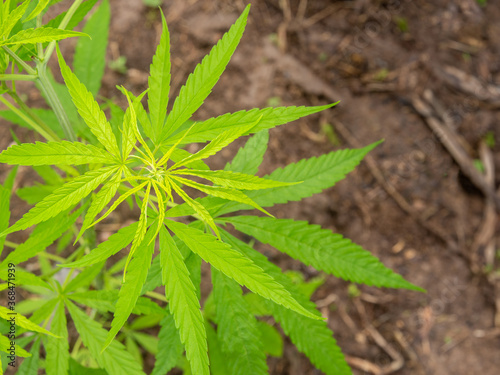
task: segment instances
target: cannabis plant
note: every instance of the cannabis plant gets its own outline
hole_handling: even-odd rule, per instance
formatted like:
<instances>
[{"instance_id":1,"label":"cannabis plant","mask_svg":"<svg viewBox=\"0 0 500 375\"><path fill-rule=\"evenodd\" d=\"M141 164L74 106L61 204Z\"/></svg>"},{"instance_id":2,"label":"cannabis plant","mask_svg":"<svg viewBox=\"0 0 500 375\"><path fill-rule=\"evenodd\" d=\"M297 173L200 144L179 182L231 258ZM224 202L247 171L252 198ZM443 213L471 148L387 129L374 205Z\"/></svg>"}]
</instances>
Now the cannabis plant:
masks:
<instances>
[{"instance_id":1,"label":"cannabis plant","mask_svg":"<svg viewBox=\"0 0 500 375\"><path fill-rule=\"evenodd\" d=\"M104 0L80 33L72 30L97 2L76 0L67 12L42 25L42 15L55 1L46 0L17 2L8 0L1 3L0 64L3 102L8 108L0 116L34 130L47 141L15 144L0 153L0 162L14 166L0 188L0 248L10 248L0 266L1 287L7 291L8 303L0 307L2 368L19 366L19 374L35 374L40 367L48 374L143 374L143 356L148 352L156 357L152 374L165 374L175 366L195 375L222 374L267 374L266 355L281 355L281 333L259 317L270 316L319 370L329 374L351 374L350 370L326 322L309 298L316 286L285 273L235 234L235 229L321 271L352 282L383 287L420 289L385 267L377 258L342 236L303 221L275 218L266 208L313 196L345 177L376 144L361 149L343 150L299 161L261 177L256 176L267 147L269 129L334 106L264 108L230 113L195 123L191 120L222 74L242 36L249 11L249 6L189 77L168 112L171 64L169 33L162 13L163 32L150 67L149 89L136 95L120 86L129 106L125 111L108 99L101 106L95 99L103 73L110 13L108 0ZM141 209L134 223L123 225L106 240L98 244L95 229L123 203ZM52 110L28 107L17 92L15 81L34 80ZM204 161L240 137L252 135L223 170L211 170ZM45 182L13 190L17 166L31 166ZM12 192L34 206L9 227L9 203ZM71 70L55 42L69 37L79 37ZM202 260L210 265L213 289L202 305L200 286ZM46 66L55 49L64 85L55 82ZM7 235L34 227L27 240L20 244L5 239ZM195 142L205 144L196 153L188 153L185 146ZM25 290L26 300L15 300L18 286ZM256 215L243 214L256 208ZM26 357L19 365L16 356Z\"/></svg>"}]
</instances>

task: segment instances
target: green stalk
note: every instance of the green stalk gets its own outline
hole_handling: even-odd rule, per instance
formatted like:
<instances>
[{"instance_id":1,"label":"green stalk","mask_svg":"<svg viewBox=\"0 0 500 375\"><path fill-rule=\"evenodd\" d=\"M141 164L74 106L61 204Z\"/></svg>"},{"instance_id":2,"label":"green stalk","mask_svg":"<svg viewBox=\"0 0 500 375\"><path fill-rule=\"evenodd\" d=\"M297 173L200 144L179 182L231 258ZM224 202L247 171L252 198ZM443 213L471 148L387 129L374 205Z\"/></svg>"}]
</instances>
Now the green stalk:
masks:
<instances>
[{"instance_id":1,"label":"green stalk","mask_svg":"<svg viewBox=\"0 0 500 375\"><path fill-rule=\"evenodd\" d=\"M46 71L46 66L42 64L38 64L38 76L41 90L52 108L55 114L58 119L67 139L73 142L77 141L77 138L70 123L69 119L54 89L51 83L48 78Z\"/></svg>"},{"instance_id":2,"label":"green stalk","mask_svg":"<svg viewBox=\"0 0 500 375\"><path fill-rule=\"evenodd\" d=\"M18 55L9 48L6 46L2 46L3 49L20 65L25 69L28 74L33 75L37 75L37 72L30 66L20 58L19 57Z\"/></svg>"},{"instance_id":3,"label":"green stalk","mask_svg":"<svg viewBox=\"0 0 500 375\"><path fill-rule=\"evenodd\" d=\"M17 115L31 126L35 130L48 140L51 141L60 141L59 137L49 128L43 123L43 126L27 115L12 104L2 96L0 96L0 101L4 104ZM24 106L22 109L27 112L31 115L31 111L26 111L27 105L25 109ZM8 93L12 96L13 95L18 96L13 93Z\"/></svg>"},{"instance_id":4,"label":"green stalk","mask_svg":"<svg viewBox=\"0 0 500 375\"><path fill-rule=\"evenodd\" d=\"M83 1L84 0L75 0L75 1L68 10L66 14L58 27L58 29L65 29L72 17L75 12L80 5ZM51 41L53 42L50 42L45 52L45 54L43 58L43 65L46 66L54 50L56 45L56 41Z\"/></svg>"},{"instance_id":5,"label":"green stalk","mask_svg":"<svg viewBox=\"0 0 500 375\"><path fill-rule=\"evenodd\" d=\"M0 81L34 81L39 77L36 75L14 74L0 74Z\"/></svg>"},{"instance_id":6,"label":"green stalk","mask_svg":"<svg viewBox=\"0 0 500 375\"><path fill-rule=\"evenodd\" d=\"M58 135L49 127L45 123L42 119L31 110L17 94L17 93L11 90L7 93L13 98L20 108L22 110L30 116L33 121L34 121L47 133L49 137L44 137L50 141L61 141Z\"/></svg>"}]
</instances>

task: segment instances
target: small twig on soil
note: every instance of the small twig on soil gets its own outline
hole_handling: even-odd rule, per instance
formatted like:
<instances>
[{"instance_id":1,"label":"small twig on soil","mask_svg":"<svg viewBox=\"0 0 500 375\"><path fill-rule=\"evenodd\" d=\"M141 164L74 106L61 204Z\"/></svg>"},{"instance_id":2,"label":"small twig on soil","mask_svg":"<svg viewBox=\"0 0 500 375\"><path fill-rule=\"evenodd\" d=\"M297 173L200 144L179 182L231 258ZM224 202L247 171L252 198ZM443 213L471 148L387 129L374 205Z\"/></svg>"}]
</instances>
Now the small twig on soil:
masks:
<instances>
[{"instance_id":1,"label":"small twig on soil","mask_svg":"<svg viewBox=\"0 0 500 375\"><path fill-rule=\"evenodd\" d=\"M384 189L394 200L400 208L432 234L444 243L451 249L456 251L457 245L450 240L447 235L442 229L432 225L418 214L406 200L395 188L391 183L387 181L372 155L366 155L364 160L373 176ZM334 119L332 122L335 128L344 139L353 147L359 148L362 147L358 140L352 136L348 129L339 121Z\"/></svg>"},{"instance_id":2,"label":"small twig on soil","mask_svg":"<svg viewBox=\"0 0 500 375\"><path fill-rule=\"evenodd\" d=\"M411 101L414 108L425 120L428 125L459 166L464 174L482 191L485 196L494 201L497 208L500 212L500 197L496 195L495 191L487 182L484 176L478 170L475 166L471 158L461 145L453 129L445 125L433 115L433 112L429 105L419 98L414 96Z\"/></svg>"},{"instance_id":3,"label":"small twig on soil","mask_svg":"<svg viewBox=\"0 0 500 375\"><path fill-rule=\"evenodd\" d=\"M482 222L476 233L471 249L470 259L472 271L477 274L482 272L481 262L479 258L480 254L484 252L485 262L486 265L491 265L494 263L495 249L495 230L497 219L494 202L491 199L487 198L485 202L485 207ZM480 142L480 151L481 159L485 169L485 181L494 189L494 167L493 156L491 151L485 142Z\"/></svg>"},{"instance_id":4,"label":"small twig on soil","mask_svg":"<svg viewBox=\"0 0 500 375\"><path fill-rule=\"evenodd\" d=\"M347 362L352 366L376 375L385 375L390 374L399 370L403 367L405 362L403 356L391 345L387 341L373 325L368 320L365 309L362 303L359 299L354 299L354 303L362 320L365 329L379 347L381 348L391 357L392 361L389 365L381 366L360 358L350 356L346 356Z\"/></svg>"},{"instance_id":5,"label":"small twig on soil","mask_svg":"<svg viewBox=\"0 0 500 375\"><path fill-rule=\"evenodd\" d=\"M482 101L490 103L496 106L500 106L500 86L483 83L477 78L464 72L463 71L452 66L446 66L443 68L433 64L430 69L434 75L449 85L464 92L464 93L472 95Z\"/></svg>"}]
</instances>

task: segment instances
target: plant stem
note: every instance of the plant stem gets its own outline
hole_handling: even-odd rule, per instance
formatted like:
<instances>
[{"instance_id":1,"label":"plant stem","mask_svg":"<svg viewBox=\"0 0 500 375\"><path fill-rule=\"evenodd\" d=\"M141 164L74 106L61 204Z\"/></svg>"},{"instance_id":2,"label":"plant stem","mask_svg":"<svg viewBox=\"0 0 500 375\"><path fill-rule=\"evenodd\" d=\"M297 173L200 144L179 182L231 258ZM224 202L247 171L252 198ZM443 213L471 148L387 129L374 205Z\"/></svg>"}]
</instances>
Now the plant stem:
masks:
<instances>
[{"instance_id":1,"label":"plant stem","mask_svg":"<svg viewBox=\"0 0 500 375\"><path fill-rule=\"evenodd\" d=\"M0 96L0 101L4 104L10 109L18 116L22 119L49 141L60 141L59 137L48 127L45 123L36 121L39 117L35 115L32 112L16 94L12 92L9 92L9 95L19 104L23 111L20 110L2 96ZM30 116L26 116L27 112Z\"/></svg>"},{"instance_id":2,"label":"plant stem","mask_svg":"<svg viewBox=\"0 0 500 375\"><path fill-rule=\"evenodd\" d=\"M15 243L5 240L7 241L4 241L4 245L9 247L12 248L16 248L20 245Z\"/></svg>"},{"instance_id":3,"label":"plant stem","mask_svg":"<svg viewBox=\"0 0 500 375\"><path fill-rule=\"evenodd\" d=\"M0 81L34 81L39 77L36 75L14 74L0 74Z\"/></svg>"},{"instance_id":4,"label":"plant stem","mask_svg":"<svg viewBox=\"0 0 500 375\"><path fill-rule=\"evenodd\" d=\"M75 0L75 1L68 10L66 14L58 27L58 29L65 29L72 17L75 12L80 5L83 1L84 0ZM44 58L43 61L44 66L46 66L54 50L56 45L56 41L52 41L48 46L45 52Z\"/></svg>"},{"instance_id":5,"label":"plant stem","mask_svg":"<svg viewBox=\"0 0 500 375\"><path fill-rule=\"evenodd\" d=\"M58 256L57 255L46 252L41 252L38 254L48 259L56 261L61 263L65 263L67 261L65 258Z\"/></svg>"},{"instance_id":6,"label":"plant stem","mask_svg":"<svg viewBox=\"0 0 500 375\"><path fill-rule=\"evenodd\" d=\"M65 280L62 286L62 290L64 290L67 285L71 280L71 278L74 272L75 272L75 268L71 268L67 275Z\"/></svg>"},{"instance_id":7,"label":"plant stem","mask_svg":"<svg viewBox=\"0 0 500 375\"><path fill-rule=\"evenodd\" d=\"M156 292L150 291L148 292L146 292L145 295L146 295L153 298L157 299L164 302L168 302L168 301L164 295Z\"/></svg>"},{"instance_id":8,"label":"plant stem","mask_svg":"<svg viewBox=\"0 0 500 375\"><path fill-rule=\"evenodd\" d=\"M46 66L42 64L38 64L38 75L39 79L40 87L45 97L49 103L57 117L66 137L70 141L75 142L77 138L70 123L69 119L54 89L51 83L48 78L46 71Z\"/></svg>"},{"instance_id":9,"label":"plant stem","mask_svg":"<svg viewBox=\"0 0 500 375\"><path fill-rule=\"evenodd\" d=\"M15 53L9 48L6 46L2 46L3 49L19 64L25 69L28 74L32 75L36 75L37 73L34 69L25 62Z\"/></svg>"}]
</instances>

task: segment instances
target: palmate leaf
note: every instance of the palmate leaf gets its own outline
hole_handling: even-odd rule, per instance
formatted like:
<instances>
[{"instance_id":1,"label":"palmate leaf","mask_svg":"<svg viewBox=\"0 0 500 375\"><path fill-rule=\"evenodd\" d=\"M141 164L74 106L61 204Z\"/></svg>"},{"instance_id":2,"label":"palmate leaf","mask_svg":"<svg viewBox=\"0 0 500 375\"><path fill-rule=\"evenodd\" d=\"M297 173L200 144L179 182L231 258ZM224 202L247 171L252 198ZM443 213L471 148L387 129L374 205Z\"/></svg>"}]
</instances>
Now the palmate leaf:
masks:
<instances>
[{"instance_id":1,"label":"palmate leaf","mask_svg":"<svg viewBox=\"0 0 500 375\"><path fill-rule=\"evenodd\" d=\"M333 152L317 157L302 160L296 163L290 164L283 168L278 168L270 174L264 177L272 180L285 182L302 181L301 184L258 191L248 192L247 196L263 207L271 207L276 204L282 204L292 201L298 201L318 193L325 189L333 186L342 179L357 166L367 153L381 142L377 142L360 149L346 149ZM219 202L214 202L216 206L212 211L207 201L207 207L213 215L218 216L226 213L251 208L231 202L219 206Z\"/></svg>"},{"instance_id":2,"label":"palmate leaf","mask_svg":"<svg viewBox=\"0 0 500 375\"><path fill-rule=\"evenodd\" d=\"M111 324L111 328L103 345L102 352L110 345L116 335L122 327L132 312L141 292L144 283L145 283L149 268L151 264L155 243L150 241L154 231L151 227L132 257L130 264L130 268L126 274L125 280L120 289L119 295L113 320Z\"/></svg>"},{"instance_id":3,"label":"palmate leaf","mask_svg":"<svg viewBox=\"0 0 500 375\"><path fill-rule=\"evenodd\" d=\"M30 351L31 356L25 359L20 365L16 375L30 375L38 372L39 366L39 357L40 353L41 338L39 337L35 339Z\"/></svg>"},{"instance_id":4,"label":"palmate leaf","mask_svg":"<svg viewBox=\"0 0 500 375\"><path fill-rule=\"evenodd\" d=\"M180 161L175 163L169 170L174 170L179 168L190 164L196 161L204 159L215 154L238 138L250 127L259 122L260 119L257 119L256 121L245 127L241 127L232 129L222 133L202 149L196 153L190 155L184 159Z\"/></svg>"},{"instance_id":5,"label":"palmate leaf","mask_svg":"<svg viewBox=\"0 0 500 375\"><path fill-rule=\"evenodd\" d=\"M256 190L267 189L275 187L290 186L298 183L283 182L270 180L247 174L220 170L209 171L186 169L179 169L181 170L172 171L171 174L188 175L201 177L210 181L217 185L242 190Z\"/></svg>"},{"instance_id":6,"label":"palmate leaf","mask_svg":"<svg viewBox=\"0 0 500 375\"><path fill-rule=\"evenodd\" d=\"M205 320L205 324L207 335L207 340L209 351L210 367L211 375L226 375L230 373L227 367L227 356L223 353L220 341L217 336L217 333L214 328L208 320Z\"/></svg>"},{"instance_id":7,"label":"palmate leaf","mask_svg":"<svg viewBox=\"0 0 500 375\"><path fill-rule=\"evenodd\" d=\"M324 372L328 375L352 375L351 371L326 322L321 320L312 320L282 306L271 302L270 305L274 317L281 325L284 331L291 339L293 343L297 346L298 350L306 354L313 364L320 370ZM311 311L315 310L315 305L297 291L290 278L282 273L280 268L268 261L264 255L256 251L246 244L229 234L225 230L221 229L222 238L236 250L247 256L267 273L272 276L289 290L292 294L300 303Z\"/></svg>"},{"instance_id":8,"label":"palmate leaf","mask_svg":"<svg viewBox=\"0 0 500 375\"><path fill-rule=\"evenodd\" d=\"M67 65L64 60L58 47L57 54L62 75L74 103L80 115L84 120L98 140L110 153L119 158L120 154L116 139L112 131L111 126L107 120L105 115L92 95L71 70Z\"/></svg>"},{"instance_id":9,"label":"palmate leaf","mask_svg":"<svg viewBox=\"0 0 500 375\"><path fill-rule=\"evenodd\" d=\"M181 178L177 176L172 176L172 179L176 180L186 185L197 189L207 194L214 196L249 205L255 208L268 215L273 216L253 201L246 195L240 191L235 189L219 187L214 187L201 184L195 182L187 179ZM198 201L194 203L200 204Z\"/></svg>"},{"instance_id":10,"label":"palmate leaf","mask_svg":"<svg viewBox=\"0 0 500 375\"><path fill-rule=\"evenodd\" d=\"M238 216L226 219L238 230L254 237L261 242L269 244L305 264L347 280L372 286L384 287L401 288L423 291L422 289L406 281L402 277L383 265L377 258L364 249L339 235L322 228L318 225L312 225L304 221L297 221L286 219L272 219L264 217L248 216Z\"/></svg>"},{"instance_id":11,"label":"palmate leaf","mask_svg":"<svg viewBox=\"0 0 500 375\"><path fill-rule=\"evenodd\" d=\"M77 142L62 141L60 142L46 142L26 143L19 145L14 145L3 151L0 155L0 162L15 165L37 166L44 165L76 165L97 163L114 164L118 161L105 151L92 145L87 145Z\"/></svg>"},{"instance_id":12,"label":"palmate leaf","mask_svg":"<svg viewBox=\"0 0 500 375\"><path fill-rule=\"evenodd\" d=\"M83 342L97 362L101 368L105 369L109 375L145 375L140 366L130 355L122 344L114 340L109 345L106 351L100 352L105 342L107 333L105 329L96 321L92 319L79 309L70 301L66 299L66 305L78 332Z\"/></svg>"},{"instance_id":13,"label":"palmate leaf","mask_svg":"<svg viewBox=\"0 0 500 375\"><path fill-rule=\"evenodd\" d=\"M190 364L193 374L202 375L210 375L207 350L206 333L198 299L196 295L195 287L189 276L189 272L184 262L183 257L172 238L166 229L163 226L160 235L160 243L162 275L166 296L169 301L169 309L174 318L176 327L179 331L181 341L184 345L186 350L186 356Z\"/></svg>"},{"instance_id":14,"label":"palmate leaf","mask_svg":"<svg viewBox=\"0 0 500 375\"><path fill-rule=\"evenodd\" d=\"M154 144L158 144L159 137L162 132L166 114L169 97L170 83L171 76L170 72L171 68L170 53L170 37L166 21L162 11L161 13L163 30L161 36L159 45L157 47L150 69L150 75L148 79L149 88L148 99L148 104L151 121L151 133L146 133L152 140Z\"/></svg>"},{"instance_id":15,"label":"palmate leaf","mask_svg":"<svg viewBox=\"0 0 500 375\"><path fill-rule=\"evenodd\" d=\"M252 375L267 374L268 370L258 327L257 322L242 294L240 286L234 281L215 269L212 269L213 294L216 305L216 312L217 334L222 344L222 348L227 357L227 365L230 374L239 375Z\"/></svg>"},{"instance_id":16,"label":"palmate leaf","mask_svg":"<svg viewBox=\"0 0 500 375\"><path fill-rule=\"evenodd\" d=\"M182 143L200 143L210 141L223 132L235 127L246 127L253 123L260 118L260 121L247 129L241 136L258 132L262 130L269 129L327 109L337 104L337 102L329 105L308 107L272 107L261 109L252 109L248 111L243 110L233 113L229 113L199 122L195 126L184 139ZM182 130L168 138L168 144L174 143L184 135L186 131L183 126Z\"/></svg>"},{"instance_id":17,"label":"palmate leaf","mask_svg":"<svg viewBox=\"0 0 500 375\"><path fill-rule=\"evenodd\" d=\"M149 196L151 185L151 183L148 183L146 190L145 196L143 200L139 222L136 233L132 242L132 246L125 265L124 272L124 281L129 262L130 262L136 250L141 244L146 234L147 228L147 209L149 200ZM156 235L157 234L153 232L149 237L149 244L154 241ZM151 264L151 258L149 262ZM154 249L154 242L153 247Z\"/></svg>"},{"instance_id":18,"label":"palmate leaf","mask_svg":"<svg viewBox=\"0 0 500 375\"><path fill-rule=\"evenodd\" d=\"M74 242L76 243L81 236L94 220L97 215L102 211L115 195L118 188L122 173L122 167L119 168L115 176L112 177L100 190L96 195L89 208L85 216L81 229L76 238Z\"/></svg>"},{"instance_id":19,"label":"palmate leaf","mask_svg":"<svg viewBox=\"0 0 500 375\"><path fill-rule=\"evenodd\" d=\"M46 365L45 367L47 375L60 375L68 373L69 361L70 356L69 352L68 331L65 310L64 304L62 300L60 300L52 319L51 328L52 332L60 338L48 336L47 338L47 342L45 346L46 352Z\"/></svg>"},{"instance_id":20,"label":"palmate leaf","mask_svg":"<svg viewBox=\"0 0 500 375\"><path fill-rule=\"evenodd\" d=\"M191 153L183 149L179 148L175 148L170 156L170 161L171 159L174 163L182 160L186 158L191 155ZM199 160L191 163L190 162L190 167L199 170L210 170L210 169L207 164L202 161L203 160ZM162 148L161 146L161 151L165 153L171 148L163 146Z\"/></svg>"},{"instance_id":21,"label":"palmate leaf","mask_svg":"<svg viewBox=\"0 0 500 375\"><path fill-rule=\"evenodd\" d=\"M321 156L302 160L297 163L290 164L283 168L279 168L264 177L275 181L290 182L302 181L300 184L257 191L250 191L245 194L262 207L271 207L276 204L282 204L291 201L299 201L304 198L309 197L320 192L325 189L333 186L355 168L367 153L380 143L377 142L361 149L349 149L332 152ZM209 211L214 217L240 210L251 209L251 206L240 204L236 202L228 202L224 199L213 197L198 199ZM172 217L192 214L191 208L184 204L175 207L167 211L167 216Z\"/></svg>"},{"instance_id":22,"label":"palmate leaf","mask_svg":"<svg viewBox=\"0 0 500 375\"><path fill-rule=\"evenodd\" d=\"M215 234L219 237L218 229L212 217L203 205L189 197L185 192L174 183L171 186L178 195L190 206L194 209L195 213L199 215L200 219L208 225L209 225L211 229L215 232Z\"/></svg>"},{"instance_id":23,"label":"palmate leaf","mask_svg":"<svg viewBox=\"0 0 500 375\"><path fill-rule=\"evenodd\" d=\"M12 168L4 182L4 186L0 185L0 231L3 231L8 228L9 224L10 214L10 198L15 178L17 174L18 168L17 166ZM5 237L0 237L0 255L2 254L5 240Z\"/></svg>"},{"instance_id":24,"label":"palmate leaf","mask_svg":"<svg viewBox=\"0 0 500 375\"><path fill-rule=\"evenodd\" d=\"M104 262L102 262L86 268L81 272L76 275L71 281L64 286L63 290L65 293L76 290L79 288L88 288L90 285L98 276L104 265Z\"/></svg>"},{"instance_id":25,"label":"palmate leaf","mask_svg":"<svg viewBox=\"0 0 500 375\"><path fill-rule=\"evenodd\" d=\"M37 5L35 9L28 15L28 17L23 20L23 22L27 22L35 18L36 17L44 10L51 0L39 0Z\"/></svg>"},{"instance_id":26,"label":"palmate leaf","mask_svg":"<svg viewBox=\"0 0 500 375\"><path fill-rule=\"evenodd\" d=\"M106 61L106 49L108 42L108 38L110 18L110 10L109 1L105 0L91 16L82 31L90 36L90 38L80 38L75 48L75 53L73 63L74 72L82 84L84 84L91 94L95 97L99 90L104 72Z\"/></svg>"},{"instance_id":27,"label":"palmate leaf","mask_svg":"<svg viewBox=\"0 0 500 375\"><path fill-rule=\"evenodd\" d=\"M37 108L30 108L33 113L37 116L53 131L61 138L64 138L64 132L59 124L56 116L52 110ZM0 110L0 117L5 119L8 121L25 128L32 129L31 125L28 124L24 119L20 117L15 113L10 110Z\"/></svg>"},{"instance_id":28,"label":"palmate leaf","mask_svg":"<svg viewBox=\"0 0 500 375\"><path fill-rule=\"evenodd\" d=\"M205 233L197 229L189 227L184 224L169 220L165 220L167 225L192 251L200 256L204 260L220 271L240 284L245 286L253 292L306 316L315 319L321 319L308 311L298 303L282 285L277 282L249 259L233 249L228 245L218 240L213 236Z\"/></svg>"},{"instance_id":29,"label":"palmate leaf","mask_svg":"<svg viewBox=\"0 0 500 375\"><path fill-rule=\"evenodd\" d=\"M10 345L11 340L5 336L4 335L0 335L0 351L5 353L10 354L10 349L11 343ZM23 357L29 357L32 355L31 354L21 347L17 345L15 345L16 356Z\"/></svg>"},{"instance_id":30,"label":"palmate leaf","mask_svg":"<svg viewBox=\"0 0 500 375\"><path fill-rule=\"evenodd\" d=\"M180 340L173 316L170 314L164 317L160 324L160 330L158 334L158 352L156 355L156 360L151 375L163 375L175 367L183 352L184 348Z\"/></svg>"},{"instance_id":31,"label":"palmate leaf","mask_svg":"<svg viewBox=\"0 0 500 375\"><path fill-rule=\"evenodd\" d=\"M64 30L56 29L48 27L42 27L35 29L30 29L22 30L16 34L9 38L4 40L0 41L0 46L5 45L15 45L28 44L43 43L52 41L56 41L64 39L71 37L83 36L87 36L86 34L79 32Z\"/></svg>"},{"instance_id":32,"label":"palmate leaf","mask_svg":"<svg viewBox=\"0 0 500 375\"><path fill-rule=\"evenodd\" d=\"M72 30L81 22L94 6L98 0L88 0L83 2L82 2L73 14L66 27L65 26L65 30ZM67 13L67 11L65 11L55 17L48 22L46 26L57 28L59 27L64 17Z\"/></svg>"},{"instance_id":33,"label":"palmate leaf","mask_svg":"<svg viewBox=\"0 0 500 375\"><path fill-rule=\"evenodd\" d=\"M55 190L53 194L49 195L34 207L12 226L0 234L0 237L19 230L23 230L31 226L47 220L55 216L59 213L69 208L79 202L94 190L104 181L110 177L119 167L115 166L101 168L88 172L80 176L65 184L61 187Z\"/></svg>"},{"instance_id":34,"label":"palmate leaf","mask_svg":"<svg viewBox=\"0 0 500 375\"><path fill-rule=\"evenodd\" d=\"M40 277L31 272L27 272L18 266L16 269L16 279L15 281L16 287L21 285L36 286L40 287L45 288L51 291L55 291L53 287L46 282ZM3 281L8 281L8 269L3 266L2 265L0 273L0 279L5 280ZM5 284L5 289L7 289L8 284Z\"/></svg>"},{"instance_id":35,"label":"palmate leaf","mask_svg":"<svg viewBox=\"0 0 500 375\"><path fill-rule=\"evenodd\" d=\"M116 308L116 303L119 297L119 290L91 290L89 291L80 292L68 294L68 298L74 301L102 312L115 312ZM142 315L140 314L149 315L155 314L162 315L167 315L168 313L154 302L148 298L144 297L139 297L133 310L132 311L133 314Z\"/></svg>"},{"instance_id":36,"label":"palmate leaf","mask_svg":"<svg viewBox=\"0 0 500 375\"><path fill-rule=\"evenodd\" d=\"M31 321L37 324L42 324L43 321L49 318L52 313L55 309L60 299L56 298L51 298L53 299L39 301L41 302L40 303L37 310L34 311L30 318Z\"/></svg>"},{"instance_id":37,"label":"palmate leaf","mask_svg":"<svg viewBox=\"0 0 500 375\"><path fill-rule=\"evenodd\" d=\"M248 5L242 14L225 35L219 41L213 48L209 54L204 57L202 61L188 78L185 85L181 89L179 95L175 101L166 123L161 133L159 141L161 143L191 117L194 112L202 105L223 72L236 48L244 31L248 14L250 8Z\"/></svg>"},{"instance_id":38,"label":"palmate leaf","mask_svg":"<svg viewBox=\"0 0 500 375\"><path fill-rule=\"evenodd\" d=\"M244 147L240 148L231 162L226 164L224 170L229 171L249 174L254 175L258 172L260 164L262 164L264 155L267 149L269 138L269 130L262 130L257 133L247 141Z\"/></svg>"},{"instance_id":39,"label":"palmate leaf","mask_svg":"<svg viewBox=\"0 0 500 375\"><path fill-rule=\"evenodd\" d=\"M99 244L98 247L93 250L82 258L74 262L68 263L59 266L74 268L77 267L83 267L103 261L107 259L122 250L132 242L138 227L138 222L133 223L120 229L107 240Z\"/></svg>"},{"instance_id":40,"label":"palmate leaf","mask_svg":"<svg viewBox=\"0 0 500 375\"><path fill-rule=\"evenodd\" d=\"M69 216L67 212L63 212L53 218L39 224L33 231L28 239L17 247L14 251L10 252L8 255L0 265L0 269L5 269L9 263L19 264L29 259L39 253L43 251L66 232L73 224L82 212L82 207Z\"/></svg>"},{"instance_id":41,"label":"palmate leaf","mask_svg":"<svg viewBox=\"0 0 500 375\"><path fill-rule=\"evenodd\" d=\"M146 90L140 95L133 99L133 105L131 105L128 92L124 89L127 94L129 105L125 113L123 121L122 142L122 159L125 160L127 159L134 146L136 142L136 138L135 135L138 131L137 124L137 109L142 108L141 100L147 92Z\"/></svg>"},{"instance_id":42,"label":"palmate leaf","mask_svg":"<svg viewBox=\"0 0 500 375\"><path fill-rule=\"evenodd\" d=\"M8 16L4 18L4 21L1 27L1 38L8 38L9 35L13 28L16 24L21 18L24 14L31 0L25 0L22 4L18 6L9 13ZM5 10L8 12L8 9Z\"/></svg>"},{"instance_id":43,"label":"palmate leaf","mask_svg":"<svg viewBox=\"0 0 500 375\"><path fill-rule=\"evenodd\" d=\"M10 319L15 315L15 324L18 326L30 331L52 336L58 337L51 332L41 327L34 323L30 320L22 315L18 313L13 312L7 308L0 306L0 317L8 321Z\"/></svg>"}]
</instances>

